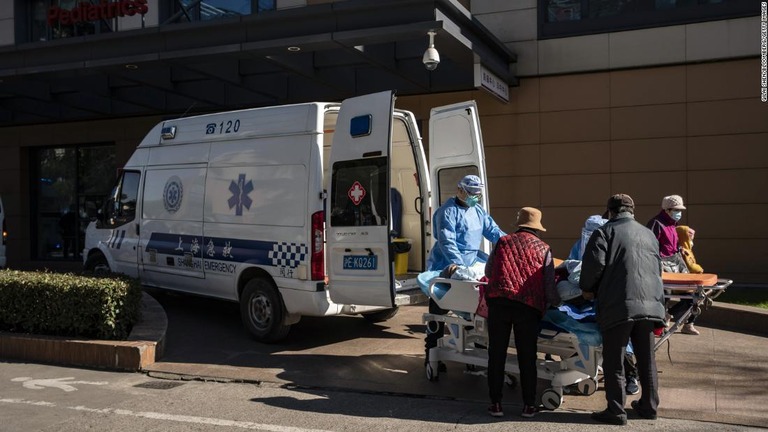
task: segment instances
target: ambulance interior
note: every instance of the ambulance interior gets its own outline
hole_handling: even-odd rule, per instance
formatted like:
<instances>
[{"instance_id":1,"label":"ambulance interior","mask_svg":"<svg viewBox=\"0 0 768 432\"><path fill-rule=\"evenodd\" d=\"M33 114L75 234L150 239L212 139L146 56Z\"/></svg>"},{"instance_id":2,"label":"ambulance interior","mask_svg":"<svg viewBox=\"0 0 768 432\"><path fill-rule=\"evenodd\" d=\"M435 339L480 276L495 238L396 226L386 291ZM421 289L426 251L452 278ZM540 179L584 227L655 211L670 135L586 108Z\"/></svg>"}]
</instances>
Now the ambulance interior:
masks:
<instances>
[{"instance_id":1,"label":"ambulance interior","mask_svg":"<svg viewBox=\"0 0 768 432\"><path fill-rule=\"evenodd\" d=\"M416 155L406 123L402 118L394 117L393 128L390 178L391 182L390 188L397 192L391 192L390 200L394 214L386 219L392 232L398 225L395 221L398 211L400 215L400 230L394 238L395 243L406 242L410 244L410 249L407 256L407 268L403 271L405 266L399 265L396 258L396 275L398 279L409 278L424 270L426 258L423 242L422 224L422 216L417 209L422 208L419 175L416 162ZM330 201L331 193L329 182L331 170L330 163L330 151L337 119L337 112L327 112L324 120L323 153L323 189L328 192ZM428 209L430 204L424 203L423 208ZM395 244L395 251L402 248ZM399 195L399 200L394 197ZM359 180L364 183L363 179Z\"/></svg>"}]
</instances>

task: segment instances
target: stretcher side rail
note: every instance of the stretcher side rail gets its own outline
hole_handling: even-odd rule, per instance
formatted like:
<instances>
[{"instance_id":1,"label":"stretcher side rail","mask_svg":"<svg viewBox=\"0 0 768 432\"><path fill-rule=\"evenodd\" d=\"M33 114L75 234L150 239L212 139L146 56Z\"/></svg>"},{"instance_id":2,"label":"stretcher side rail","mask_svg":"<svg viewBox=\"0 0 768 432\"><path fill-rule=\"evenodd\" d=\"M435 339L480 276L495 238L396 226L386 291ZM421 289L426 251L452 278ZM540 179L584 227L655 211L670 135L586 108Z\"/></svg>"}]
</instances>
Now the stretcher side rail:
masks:
<instances>
[{"instance_id":1,"label":"stretcher side rail","mask_svg":"<svg viewBox=\"0 0 768 432\"><path fill-rule=\"evenodd\" d=\"M430 281L428 289L428 294L441 309L457 312L473 314L476 312L479 302L479 286L488 284L484 281L462 280L437 277ZM451 289L455 284L457 289ZM445 290L441 293L437 290Z\"/></svg>"},{"instance_id":2,"label":"stretcher side rail","mask_svg":"<svg viewBox=\"0 0 768 432\"><path fill-rule=\"evenodd\" d=\"M707 308L712 305L714 299L720 296L733 282L732 280L718 278L716 283L712 285L683 284L675 283L664 283L665 296L665 300L691 300L692 302L689 308L680 316L675 318L673 324L655 341L654 350L655 351L686 323L691 316L698 316L702 310Z\"/></svg>"},{"instance_id":3,"label":"stretcher side rail","mask_svg":"<svg viewBox=\"0 0 768 432\"><path fill-rule=\"evenodd\" d=\"M486 319L476 314L480 298L478 288L486 282L440 278L434 278L429 283L427 289L429 295L441 309L449 311L447 315L424 313L423 318L424 322L436 321L445 323L447 334L439 339L436 347L430 349L426 366L427 379L434 382L438 377L438 361L451 361L465 364L469 367L487 367L488 357L487 349L488 339ZM538 342L538 352L551 355L546 358L537 360L538 378L550 381L550 387L542 393L542 403L549 409L555 409L561 406L564 387L575 384L581 393L589 395L596 391L598 384L597 375L602 356L600 347L591 347L580 343L576 335L566 331L558 332L546 336L543 329ZM510 380L512 375L519 375L519 367L516 355L508 355L504 370ZM514 349L513 334L508 345ZM557 356L561 360L552 360L552 355Z\"/></svg>"}]
</instances>

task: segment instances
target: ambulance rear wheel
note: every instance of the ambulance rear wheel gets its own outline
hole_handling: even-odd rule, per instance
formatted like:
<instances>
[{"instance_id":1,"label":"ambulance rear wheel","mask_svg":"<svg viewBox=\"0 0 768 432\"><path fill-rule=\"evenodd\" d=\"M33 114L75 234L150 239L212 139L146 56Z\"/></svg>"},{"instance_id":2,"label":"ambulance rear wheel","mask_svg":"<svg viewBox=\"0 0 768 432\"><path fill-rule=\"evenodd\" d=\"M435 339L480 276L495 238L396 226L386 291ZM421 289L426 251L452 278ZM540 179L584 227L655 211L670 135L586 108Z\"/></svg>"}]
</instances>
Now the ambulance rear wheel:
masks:
<instances>
[{"instance_id":1,"label":"ambulance rear wheel","mask_svg":"<svg viewBox=\"0 0 768 432\"><path fill-rule=\"evenodd\" d=\"M290 325L283 324L285 314L281 298L276 287L269 281L257 278L249 281L243 290L240 301L241 318L245 327L249 331L253 338L261 342L269 343L278 342L286 337L290 329Z\"/></svg>"},{"instance_id":2,"label":"ambulance rear wheel","mask_svg":"<svg viewBox=\"0 0 768 432\"><path fill-rule=\"evenodd\" d=\"M383 322L392 318L398 313L400 307L393 307L395 308L385 309L380 311L364 313L362 315L368 322L373 323Z\"/></svg>"}]
</instances>

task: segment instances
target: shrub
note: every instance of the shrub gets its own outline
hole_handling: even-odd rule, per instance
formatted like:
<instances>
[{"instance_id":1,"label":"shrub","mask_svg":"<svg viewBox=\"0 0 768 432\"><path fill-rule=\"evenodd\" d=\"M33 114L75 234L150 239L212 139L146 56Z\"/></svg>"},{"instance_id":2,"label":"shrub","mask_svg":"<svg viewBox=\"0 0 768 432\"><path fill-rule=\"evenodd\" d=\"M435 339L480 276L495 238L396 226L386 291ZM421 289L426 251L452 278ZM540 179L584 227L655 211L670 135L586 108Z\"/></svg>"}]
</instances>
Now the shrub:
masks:
<instances>
[{"instance_id":1,"label":"shrub","mask_svg":"<svg viewBox=\"0 0 768 432\"><path fill-rule=\"evenodd\" d=\"M134 323L139 319L142 290L138 281L121 276L99 277L92 277L44 272L29 272L2 270L0 274L0 330L19 333L117 340L126 339Z\"/></svg>"}]
</instances>

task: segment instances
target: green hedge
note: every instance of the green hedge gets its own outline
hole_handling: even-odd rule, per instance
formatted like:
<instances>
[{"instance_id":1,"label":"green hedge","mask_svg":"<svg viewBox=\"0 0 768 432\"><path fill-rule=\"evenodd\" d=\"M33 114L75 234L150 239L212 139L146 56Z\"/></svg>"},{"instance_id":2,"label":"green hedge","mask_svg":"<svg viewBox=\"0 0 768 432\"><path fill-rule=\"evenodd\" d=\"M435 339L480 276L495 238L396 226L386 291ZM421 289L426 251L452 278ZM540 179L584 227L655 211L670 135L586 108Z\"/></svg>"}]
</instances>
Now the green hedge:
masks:
<instances>
[{"instance_id":1,"label":"green hedge","mask_svg":"<svg viewBox=\"0 0 768 432\"><path fill-rule=\"evenodd\" d=\"M138 281L121 276L99 277L92 277L44 272L29 272L2 270L0 274L0 330L19 333L117 340L126 339L133 325L139 319L142 290Z\"/></svg>"}]
</instances>

